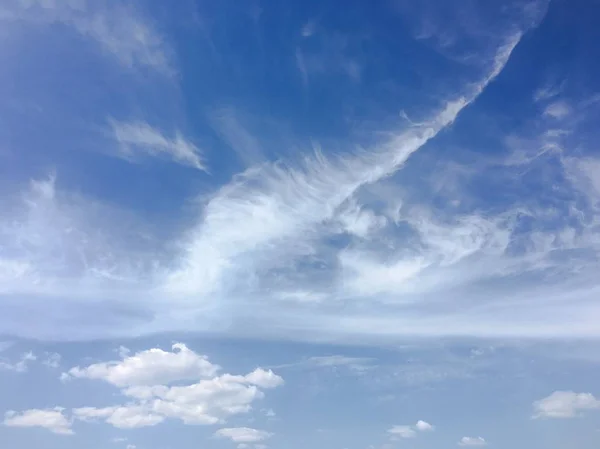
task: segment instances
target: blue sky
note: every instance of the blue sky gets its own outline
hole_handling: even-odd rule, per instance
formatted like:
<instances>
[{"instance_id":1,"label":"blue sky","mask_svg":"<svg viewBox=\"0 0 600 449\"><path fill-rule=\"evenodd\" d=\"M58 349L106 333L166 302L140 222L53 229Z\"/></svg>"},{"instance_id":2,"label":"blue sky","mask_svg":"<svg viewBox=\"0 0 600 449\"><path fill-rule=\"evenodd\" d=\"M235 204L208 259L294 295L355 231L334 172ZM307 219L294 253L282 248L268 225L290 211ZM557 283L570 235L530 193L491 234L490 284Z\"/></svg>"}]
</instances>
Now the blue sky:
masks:
<instances>
[{"instance_id":1,"label":"blue sky","mask_svg":"<svg viewBox=\"0 0 600 449\"><path fill-rule=\"evenodd\" d=\"M6 0L0 6L0 330L0 441L11 447L156 449L221 448L435 449L448 447L595 448L600 437L599 343L600 155L597 148L600 105L599 5L590 0L420 1L345 2Z\"/></svg>"}]
</instances>

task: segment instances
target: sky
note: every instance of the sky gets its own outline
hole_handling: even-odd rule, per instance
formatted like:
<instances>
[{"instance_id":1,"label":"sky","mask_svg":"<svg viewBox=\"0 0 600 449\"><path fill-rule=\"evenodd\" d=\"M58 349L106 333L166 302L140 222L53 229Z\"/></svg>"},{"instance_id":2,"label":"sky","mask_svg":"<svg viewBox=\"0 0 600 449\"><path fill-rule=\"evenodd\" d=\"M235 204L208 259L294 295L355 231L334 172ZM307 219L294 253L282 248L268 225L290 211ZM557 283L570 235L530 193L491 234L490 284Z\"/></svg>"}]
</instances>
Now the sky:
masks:
<instances>
[{"instance_id":1,"label":"sky","mask_svg":"<svg viewBox=\"0 0 600 449\"><path fill-rule=\"evenodd\" d=\"M594 0L446 0L316 1L5 0L0 3L0 437L2 446L29 449L302 449L433 449L472 447L527 449L596 449L600 436L600 157L600 48L600 3Z\"/></svg>"}]
</instances>

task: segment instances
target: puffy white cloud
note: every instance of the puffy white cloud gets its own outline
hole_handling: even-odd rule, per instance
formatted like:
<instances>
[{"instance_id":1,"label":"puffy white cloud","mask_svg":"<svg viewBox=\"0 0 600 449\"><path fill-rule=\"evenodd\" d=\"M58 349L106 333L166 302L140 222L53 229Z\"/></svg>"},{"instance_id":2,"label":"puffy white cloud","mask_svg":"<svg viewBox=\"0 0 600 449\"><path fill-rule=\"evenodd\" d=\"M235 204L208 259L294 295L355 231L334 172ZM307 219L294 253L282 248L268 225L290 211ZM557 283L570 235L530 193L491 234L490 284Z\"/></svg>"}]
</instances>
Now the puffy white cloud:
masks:
<instances>
[{"instance_id":1,"label":"puffy white cloud","mask_svg":"<svg viewBox=\"0 0 600 449\"><path fill-rule=\"evenodd\" d=\"M427 422L422 420L420 420L416 423L415 427L417 430L422 431L430 431L434 430L434 426Z\"/></svg>"},{"instance_id":2,"label":"puffy white cloud","mask_svg":"<svg viewBox=\"0 0 600 449\"><path fill-rule=\"evenodd\" d=\"M114 120L109 120L115 139L121 147L121 155L126 158L134 158L139 154L145 154L153 156L164 155L176 162L201 170L206 171L206 169L199 148L191 142L187 140L178 132L171 138L164 135L158 130L149 125L148 123L140 121L128 122L121 122Z\"/></svg>"},{"instance_id":3,"label":"puffy white cloud","mask_svg":"<svg viewBox=\"0 0 600 449\"><path fill-rule=\"evenodd\" d=\"M272 436L272 434L266 431L245 427L241 427L237 428L224 428L220 429L215 432L215 436L227 438L236 443L253 443L257 442L262 441Z\"/></svg>"},{"instance_id":4,"label":"puffy white cloud","mask_svg":"<svg viewBox=\"0 0 600 449\"><path fill-rule=\"evenodd\" d=\"M600 400L590 393L576 393L572 391L555 391L550 395L540 400L534 402L534 418L573 418L580 412L587 410L600 409Z\"/></svg>"},{"instance_id":5,"label":"puffy white cloud","mask_svg":"<svg viewBox=\"0 0 600 449\"><path fill-rule=\"evenodd\" d=\"M398 425L394 426L387 431L392 439L398 438L413 438L417 436L417 432L425 432L434 430L434 426L427 422L420 419L414 426L404 425Z\"/></svg>"},{"instance_id":6,"label":"puffy white cloud","mask_svg":"<svg viewBox=\"0 0 600 449\"><path fill-rule=\"evenodd\" d=\"M56 434L69 435L73 434L71 427L71 423L63 414L63 408L57 407L52 409L31 409L18 413L14 411L8 411L5 415L3 425L13 427L41 427L47 429Z\"/></svg>"},{"instance_id":7,"label":"puffy white cloud","mask_svg":"<svg viewBox=\"0 0 600 449\"><path fill-rule=\"evenodd\" d=\"M196 379L212 376L217 373L220 367L209 362L206 356L200 355L189 349L185 344L177 343L172 346L172 353L158 348L154 348L139 352L131 356L126 356L120 361L115 361L93 364L84 368L74 367L67 372L70 377L103 380L119 387L167 384L174 381Z\"/></svg>"},{"instance_id":8,"label":"puffy white cloud","mask_svg":"<svg viewBox=\"0 0 600 449\"><path fill-rule=\"evenodd\" d=\"M258 368L253 371L245 376L245 378L248 383L256 385L262 388L274 388L280 386L284 384L283 378L277 375L271 370L265 370L261 368Z\"/></svg>"},{"instance_id":9,"label":"puffy white cloud","mask_svg":"<svg viewBox=\"0 0 600 449\"><path fill-rule=\"evenodd\" d=\"M416 432L411 426L403 425L396 425L386 431L393 437L408 438L412 438L416 436Z\"/></svg>"},{"instance_id":10,"label":"puffy white cloud","mask_svg":"<svg viewBox=\"0 0 600 449\"><path fill-rule=\"evenodd\" d=\"M488 445L484 438L480 437L466 437L466 436L462 438L461 439L458 444L461 446L474 447L478 447L484 446Z\"/></svg>"},{"instance_id":11,"label":"puffy white cloud","mask_svg":"<svg viewBox=\"0 0 600 449\"><path fill-rule=\"evenodd\" d=\"M285 380L272 371L258 368L245 375L224 374L214 377L219 367L210 363L206 357L198 355L180 342L173 346L173 353L154 348L131 355L122 351L123 360L116 362L97 363L84 368L77 367L70 370L66 378L85 378L105 381L122 388L121 393L132 400L126 404L100 408L92 407L81 407L73 410L74 418L85 421L102 420L118 428L131 428L153 426L167 418L180 419L184 424L197 425L208 425L223 422L231 415L250 412L253 402L264 397L263 389L270 389L282 386ZM187 380L197 381L186 385L168 385L173 382L181 382Z\"/></svg>"}]
</instances>

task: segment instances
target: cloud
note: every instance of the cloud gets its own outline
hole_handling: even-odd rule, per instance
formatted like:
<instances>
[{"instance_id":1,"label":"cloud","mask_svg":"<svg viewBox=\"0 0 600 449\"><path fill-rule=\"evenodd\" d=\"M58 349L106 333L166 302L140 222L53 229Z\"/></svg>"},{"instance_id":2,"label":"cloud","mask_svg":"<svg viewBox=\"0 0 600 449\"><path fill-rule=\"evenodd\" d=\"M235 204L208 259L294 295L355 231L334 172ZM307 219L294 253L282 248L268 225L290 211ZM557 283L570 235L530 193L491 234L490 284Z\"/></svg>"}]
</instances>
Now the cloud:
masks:
<instances>
[{"instance_id":1,"label":"cloud","mask_svg":"<svg viewBox=\"0 0 600 449\"><path fill-rule=\"evenodd\" d=\"M284 385L284 379L271 371L258 368L245 375L222 374L212 378L220 368L210 363L205 356L199 356L180 342L173 346L174 352L167 352L154 348L125 357L123 361L98 363L84 368L77 367L70 370L68 376L106 381L121 388L121 393L130 400L125 404L106 407L80 407L72 410L75 419L91 422L102 420L118 428L134 428L158 425L167 418L180 419L184 424L195 425L210 425L224 422L229 416L250 412L253 402L264 398L264 392L260 389L271 389ZM187 380L198 380L193 383L181 384ZM174 382L178 384L168 385Z\"/></svg>"},{"instance_id":2,"label":"cloud","mask_svg":"<svg viewBox=\"0 0 600 449\"><path fill-rule=\"evenodd\" d=\"M54 433L64 435L69 435L73 434L71 427L71 422L63 415L63 408L57 407L53 409L31 409L18 413L14 411L10 411L5 414L5 418L3 424L10 427L41 427L49 430Z\"/></svg>"},{"instance_id":3,"label":"cloud","mask_svg":"<svg viewBox=\"0 0 600 449\"><path fill-rule=\"evenodd\" d=\"M347 368L353 371L362 372L375 366L373 363L374 359L363 357L352 357L341 355L329 355L325 356L313 356L294 362L274 366L273 368L286 368L309 369L322 368L326 369Z\"/></svg>"},{"instance_id":4,"label":"cloud","mask_svg":"<svg viewBox=\"0 0 600 449\"><path fill-rule=\"evenodd\" d=\"M239 276L255 268L238 265L241 261L261 261L263 270L269 269L264 264L278 259L278 249L289 258L296 252L289 242L301 237L308 238L313 230L334 218L337 210L363 186L374 183L392 174L402 166L410 156L454 121L462 109L469 105L500 72L519 40L519 35L512 37L503 45L494 59L492 67L482 80L471 88L469 93L445 104L428 122L427 126L406 130L367 154L331 158L319 153L313 158L307 158L301 167L294 168L279 164L269 164L250 169L234 178L233 182L219 190L210 200L204 210L203 219L190 234L191 238L185 245L188 249L181 261L180 267L172 272L167 282L169 292L185 295L206 295L220 290L225 283L232 286L244 280ZM259 255L261 251L269 252L269 262ZM229 282L222 278L227 274ZM242 228L237 223L245 223Z\"/></svg>"},{"instance_id":5,"label":"cloud","mask_svg":"<svg viewBox=\"0 0 600 449\"><path fill-rule=\"evenodd\" d=\"M56 353L45 353L45 359L41 363L50 368L59 368L61 361L62 358L60 354Z\"/></svg>"},{"instance_id":6,"label":"cloud","mask_svg":"<svg viewBox=\"0 0 600 449\"><path fill-rule=\"evenodd\" d=\"M57 1L32 0L26 1L16 0L3 4L0 8L0 19L15 21L23 21L34 24L50 24L58 22L70 26L82 36L98 43L102 50L113 57L124 66L130 68L145 67L165 75L172 76L175 72L172 66L172 51L162 35L154 27L151 21L131 5L113 5L109 7L102 3L83 0L61 2Z\"/></svg>"},{"instance_id":7,"label":"cloud","mask_svg":"<svg viewBox=\"0 0 600 449\"><path fill-rule=\"evenodd\" d=\"M399 438L413 438L417 436L417 432L429 432L434 430L434 426L427 422L420 419L414 426L402 425L396 425L391 428L387 431L392 439Z\"/></svg>"},{"instance_id":8,"label":"cloud","mask_svg":"<svg viewBox=\"0 0 600 449\"><path fill-rule=\"evenodd\" d=\"M570 107L566 102L562 101L558 101L552 103L546 107L544 111L544 115L556 119L562 119L570 115L572 111Z\"/></svg>"},{"instance_id":9,"label":"cloud","mask_svg":"<svg viewBox=\"0 0 600 449\"><path fill-rule=\"evenodd\" d=\"M416 436L416 432L411 426L401 425L396 425L386 431L393 437L408 438L413 438Z\"/></svg>"},{"instance_id":10,"label":"cloud","mask_svg":"<svg viewBox=\"0 0 600 449\"><path fill-rule=\"evenodd\" d=\"M126 356L120 361L114 361L94 364L84 368L74 367L68 371L68 375L74 378L82 378L106 381L118 387L145 386L149 385L168 384L176 381L212 377L219 371L220 367L209 362L206 356L197 354L182 343L175 343L172 347L172 353L158 348L142 351L130 356ZM263 381L268 382L269 378Z\"/></svg>"},{"instance_id":11,"label":"cloud","mask_svg":"<svg viewBox=\"0 0 600 449\"><path fill-rule=\"evenodd\" d=\"M28 371L28 367L30 363L37 360L37 356L33 352L29 351L30 352L23 353L20 358L17 362L11 362L4 358L0 358L0 370L6 370L21 373Z\"/></svg>"},{"instance_id":12,"label":"cloud","mask_svg":"<svg viewBox=\"0 0 600 449\"><path fill-rule=\"evenodd\" d=\"M224 428L220 429L215 432L215 436L229 439L233 442L238 443L255 443L270 438L273 434L262 430L245 427L239 427L237 428Z\"/></svg>"},{"instance_id":13,"label":"cloud","mask_svg":"<svg viewBox=\"0 0 600 449\"><path fill-rule=\"evenodd\" d=\"M555 391L550 395L540 400L534 402L534 418L574 418L581 412L588 410L600 409L600 399L595 398L591 393L577 393L570 391Z\"/></svg>"},{"instance_id":14,"label":"cloud","mask_svg":"<svg viewBox=\"0 0 600 449\"><path fill-rule=\"evenodd\" d=\"M417 430L422 431L430 431L434 430L434 426L429 423L422 420L419 420L416 424L415 426Z\"/></svg>"},{"instance_id":15,"label":"cloud","mask_svg":"<svg viewBox=\"0 0 600 449\"><path fill-rule=\"evenodd\" d=\"M109 120L114 138L120 146L121 150L121 155L126 158L134 158L139 154L147 154L153 156L165 156L180 164L189 166L203 171L207 171L199 149L192 143L188 141L177 131L172 138L167 137L145 122L140 121L128 122L120 122L113 119Z\"/></svg>"},{"instance_id":16,"label":"cloud","mask_svg":"<svg viewBox=\"0 0 600 449\"><path fill-rule=\"evenodd\" d=\"M124 429L129 429L153 426L158 424L164 421L165 417L155 413L146 406L132 405L115 406L99 408L93 407L86 407L76 408L72 410L73 416L76 419L87 422L93 422L100 419L117 428Z\"/></svg>"},{"instance_id":17,"label":"cloud","mask_svg":"<svg viewBox=\"0 0 600 449\"><path fill-rule=\"evenodd\" d=\"M264 157L263 150L258 140L243 124L237 112L231 107L223 107L212 112L209 118L212 125L224 142L237 153L241 160L249 166L251 166L264 161Z\"/></svg>"},{"instance_id":18,"label":"cloud","mask_svg":"<svg viewBox=\"0 0 600 449\"><path fill-rule=\"evenodd\" d=\"M474 447L478 447L484 446L488 445L484 438L480 437L462 437L458 444L461 446Z\"/></svg>"}]
</instances>

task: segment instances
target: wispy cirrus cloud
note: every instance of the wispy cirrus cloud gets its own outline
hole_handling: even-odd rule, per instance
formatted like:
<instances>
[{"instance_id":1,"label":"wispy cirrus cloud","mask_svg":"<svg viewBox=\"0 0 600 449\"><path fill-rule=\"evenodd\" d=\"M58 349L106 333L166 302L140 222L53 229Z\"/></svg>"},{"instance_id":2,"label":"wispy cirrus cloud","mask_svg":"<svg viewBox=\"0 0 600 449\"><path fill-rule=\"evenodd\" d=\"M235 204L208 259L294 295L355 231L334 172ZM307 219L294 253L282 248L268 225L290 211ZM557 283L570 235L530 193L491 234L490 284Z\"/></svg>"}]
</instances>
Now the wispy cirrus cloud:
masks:
<instances>
[{"instance_id":1,"label":"wispy cirrus cloud","mask_svg":"<svg viewBox=\"0 0 600 449\"><path fill-rule=\"evenodd\" d=\"M147 123L142 121L121 122L111 119L109 123L111 127L114 138L121 148L121 155L126 158L134 159L141 154L146 154L152 156L163 156L183 165L186 165L204 171L208 171L199 148L191 142L185 139L179 131L175 132L173 137L166 136L158 130Z\"/></svg>"},{"instance_id":2,"label":"wispy cirrus cloud","mask_svg":"<svg viewBox=\"0 0 600 449\"><path fill-rule=\"evenodd\" d=\"M164 75L172 76L175 72L173 65L172 49L150 20L132 6L120 5L108 2L92 2L85 0L76 0L61 2L38 0L9 0L0 7L0 20L28 23L34 25L60 23L70 26L82 36L98 43L103 51L115 58L124 66L130 68L146 67Z\"/></svg>"}]
</instances>

